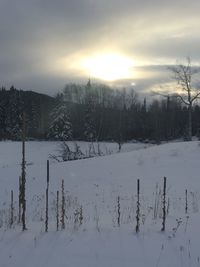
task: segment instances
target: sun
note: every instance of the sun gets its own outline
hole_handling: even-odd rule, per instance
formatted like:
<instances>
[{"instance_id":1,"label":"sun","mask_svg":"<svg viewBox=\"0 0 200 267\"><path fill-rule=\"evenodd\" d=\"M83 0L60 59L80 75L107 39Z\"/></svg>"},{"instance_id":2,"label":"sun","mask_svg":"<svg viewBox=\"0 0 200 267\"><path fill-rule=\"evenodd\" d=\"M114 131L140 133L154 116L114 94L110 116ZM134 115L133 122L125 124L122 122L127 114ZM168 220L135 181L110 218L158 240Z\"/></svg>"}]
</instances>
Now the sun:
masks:
<instances>
[{"instance_id":1,"label":"sun","mask_svg":"<svg viewBox=\"0 0 200 267\"><path fill-rule=\"evenodd\" d=\"M121 79L128 79L133 77L133 72L134 62L130 59L127 57L121 55L108 53L109 54L100 54L84 59L81 63L82 67L84 70L86 75L106 81L113 81Z\"/></svg>"}]
</instances>

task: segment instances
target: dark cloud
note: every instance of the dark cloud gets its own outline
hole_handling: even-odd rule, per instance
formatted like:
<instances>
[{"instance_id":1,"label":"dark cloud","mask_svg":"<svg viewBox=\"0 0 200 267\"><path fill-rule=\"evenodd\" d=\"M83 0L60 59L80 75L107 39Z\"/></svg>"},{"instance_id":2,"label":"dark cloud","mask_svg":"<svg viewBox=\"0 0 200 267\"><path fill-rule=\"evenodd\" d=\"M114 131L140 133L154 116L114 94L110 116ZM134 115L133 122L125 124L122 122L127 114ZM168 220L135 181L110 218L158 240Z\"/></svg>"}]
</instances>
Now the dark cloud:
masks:
<instances>
[{"instance_id":1,"label":"dark cloud","mask_svg":"<svg viewBox=\"0 0 200 267\"><path fill-rule=\"evenodd\" d=\"M108 49L110 51L117 51L133 58L141 65L155 65L172 63L178 58L183 58L188 55L196 62L200 62L199 49L200 40L198 31L200 23L199 14L200 2L195 0L170 0L166 1L154 0L59 0L0 0L0 81L3 85L16 84L19 88L41 91L52 94L58 90L63 88L65 83L72 80L86 79L87 77L81 76L81 70L71 67L79 57ZM167 77L160 74L163 72L157 71L151 67L147 75L139 78L140 90L148 87L157 82L163 82ZM66 59L66 69L60 65L61 60ZM130 82L127 80L124 84Z\"/></svg>"}]
</instances>

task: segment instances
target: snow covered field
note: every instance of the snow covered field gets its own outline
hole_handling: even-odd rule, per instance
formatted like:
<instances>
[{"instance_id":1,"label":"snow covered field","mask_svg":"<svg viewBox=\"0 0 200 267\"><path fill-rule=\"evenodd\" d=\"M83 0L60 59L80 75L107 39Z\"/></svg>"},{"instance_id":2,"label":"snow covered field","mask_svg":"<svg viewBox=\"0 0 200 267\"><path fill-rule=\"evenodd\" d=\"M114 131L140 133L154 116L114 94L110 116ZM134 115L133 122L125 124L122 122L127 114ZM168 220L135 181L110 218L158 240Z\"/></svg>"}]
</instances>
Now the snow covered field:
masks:
<instances>
[{"instance_id":1,"label":"snow covered field","mask_svg":"<svg viewBox=\"0 0 200 267\"><path fill-rule=\"evenodd\" d=\"M45 226L44 222L45 214L46 164L49 154L57 153L57 142L28 142L26 146L27 162L27 231L23 232L17 222L9 230L10 210L10 190L14 191L14 204L16 220L17 214L18 178L21 172L21 144L16 142L0 142L0 267L39 266L97 267L146 266L200 266L200 233L199 229L200 221L200 147L198 142L186 142L172 143L148 147L141 144L127 144L123 146L122 152L102 157L59 163L54 161L50 161L49 232L45 233ZM56 190L61 191L61 179L65 180L66 202L66 230L56 231ZM162 189L164 176L167 176L167 208L166 231L161 233L162 221ZM135 234L136 218L136 180L140 178L141 188L141 205L140 232ZM188 214L185 213L185 189L188 189ZM117 144L105 144L108 150L117 152ZM76 214L83 209L83 219L81 226ZM117 209L119 196L120 206L120 227L117 222L118 214ZM88 146L82 142L81 147L86 150Z\"/></svg>"}]
</instances>

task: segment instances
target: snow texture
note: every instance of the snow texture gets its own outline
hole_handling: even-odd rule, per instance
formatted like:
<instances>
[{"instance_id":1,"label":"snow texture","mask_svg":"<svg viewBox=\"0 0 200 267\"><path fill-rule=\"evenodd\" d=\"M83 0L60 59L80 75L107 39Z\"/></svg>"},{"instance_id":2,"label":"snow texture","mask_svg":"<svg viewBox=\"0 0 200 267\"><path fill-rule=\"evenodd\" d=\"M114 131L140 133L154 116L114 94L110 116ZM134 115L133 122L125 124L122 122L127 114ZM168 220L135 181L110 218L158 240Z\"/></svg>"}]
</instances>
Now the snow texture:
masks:
<instances>
[{"instance_id":1,"label":"snow texture","mask_svg":"<svg viewBox=\"0 0 200 267\"><path fill-rule=\"evenodd\" d=\"M50 160L49 213L49 232L45 234L45 201L46 179L46 164L49 154L57 154L58 142L26 142L26 169L27 225L28 231L21 232L21 226L17 224L18 200L18 179L21 172L21 142L0 142L0 172L0 267L7 267L56 267L122 267L136 266L137 267L200 266L200 233L199 229L200 215L199 210L200 206L200 181L199 170L200 148L198 141L192 142L181 142L158 145L148 147L138 143L125 144L122 148L122 152L106 156L60 163ZM66 206L66 229L56 231L56 190L61 191L61 179L65 180ZM162 221L162 200L163 176L167 176L167 206L166 231L161 233ZM135 234L136 218L136 191L137 179L140 179L141 188L140 203L140 232ZM10 191L14 190L14 225L10 226ZM103 151L117 152L117 144L101 144ZM120 200L120 227L117 220L118 211L118 196ZM83 150L87 150L88 144L81 141L79 144ZM187 188L188 212L185 211L186 205L185 191ZM81 207L83 218L81 222L79 217Z\"/></svg>"}]
</instances>

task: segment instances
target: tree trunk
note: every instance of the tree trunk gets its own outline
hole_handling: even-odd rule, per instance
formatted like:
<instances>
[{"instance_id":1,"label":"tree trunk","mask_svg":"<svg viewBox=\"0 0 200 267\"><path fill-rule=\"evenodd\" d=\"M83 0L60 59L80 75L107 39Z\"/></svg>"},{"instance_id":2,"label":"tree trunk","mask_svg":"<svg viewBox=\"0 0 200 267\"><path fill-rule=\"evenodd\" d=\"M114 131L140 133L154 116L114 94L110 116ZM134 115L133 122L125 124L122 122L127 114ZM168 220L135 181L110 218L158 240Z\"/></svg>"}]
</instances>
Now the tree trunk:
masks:
<instances>
[{"instance_id":1,"label":"tree trunk","mask_svg":"<svg viewBox=\"0 0 200 267\"><path fill-rule=\"evenodd\" d=\"M22 231L26 230L26 174L25 170L26 166L25 155L25 113L23 113L23 122L22 139L22 166L21 185L22 186L21 189L22 190L21 194L22 214Z\"/></svg>"},{"instance_id":2,"label":"tree trunk","mask_svg":"<svg viewBox=\"0 0 200 267\"><path fill-rule=\"evenodd\" d=\"M192 105L191 103L188 107L188 141L191 141L192 139Z\"/></svg>"}]
</instances>

